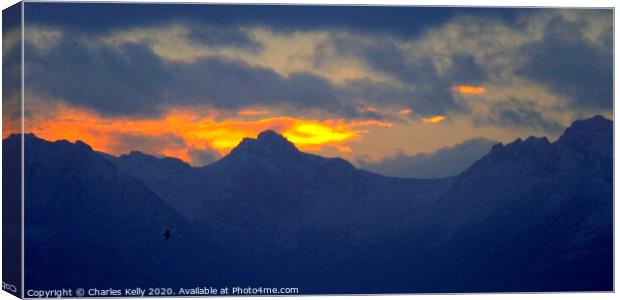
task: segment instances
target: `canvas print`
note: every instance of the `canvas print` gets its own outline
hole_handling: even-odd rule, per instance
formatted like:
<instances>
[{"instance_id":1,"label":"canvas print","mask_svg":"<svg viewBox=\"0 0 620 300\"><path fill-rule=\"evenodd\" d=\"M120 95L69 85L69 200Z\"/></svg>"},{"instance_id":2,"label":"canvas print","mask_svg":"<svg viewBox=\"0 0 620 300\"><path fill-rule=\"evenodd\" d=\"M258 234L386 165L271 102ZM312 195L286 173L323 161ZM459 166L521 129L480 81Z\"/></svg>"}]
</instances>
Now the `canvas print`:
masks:
<instances>
[{"instance_id":1,"label":"canvas print","mask_svg":"<svg viewBox=\"0 0 620 300\"><path fill-rule=\"evenodd\" d=\"M525 8L366 6L83 3L21 2L3 12L3 289L20 297L93 297L447 293L613 291L613 10L604 8Z\"/></svg>"}]
</instances>

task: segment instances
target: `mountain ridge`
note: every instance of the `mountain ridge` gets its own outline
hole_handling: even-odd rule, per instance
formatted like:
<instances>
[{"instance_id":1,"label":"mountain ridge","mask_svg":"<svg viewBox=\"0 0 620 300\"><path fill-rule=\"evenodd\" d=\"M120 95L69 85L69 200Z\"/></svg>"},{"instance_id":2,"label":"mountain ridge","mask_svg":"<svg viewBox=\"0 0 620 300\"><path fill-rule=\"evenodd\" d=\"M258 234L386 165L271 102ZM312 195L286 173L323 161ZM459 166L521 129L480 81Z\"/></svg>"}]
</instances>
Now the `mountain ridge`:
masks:
<instances>
[{"instance_id":1,"label":"mountain ridge","mask_svg":"<svg viewBox=\"0 0 620 300\"><path fill-rule=\"evenodd\" d=\"M246 151L261 155L270 154L297 154L301 153L327 159L343 160L352 166L354 165L339 157L324 157L299 151L295 145L272 129L268 129L259 133L256 138L246 137L241 140L238 145L231 150L229 154L208 165L204 166L195 167L184 161L178 158L169 156L160 156L147 153L137 150L132 150L128 153L116 156L103 152L97 152L109 158L128 159L136 158L146 160L167 162L171 165L176 163L180 167L184 168L189 167L193 169L201 169L213 164L232 154ZM590 118L574 121L556 141L550 142L547 137L540 137L530 136L525 139L517 138L511 142L506 144L499 142L492 146L491 153L508 146L515 147L520 144L529 145L535 145L537 147L558 142L569 143L567 136L576 135L572 133L588 131L588 127L596 127L591 129L595 129L607 125L611 126L612 121L600 115L596 115ZM77 140L75 144L84 146L92 150L91 146L81 140ZM33 133L25 133L25 136L29 136L39 138ZM72 143L66 140L51 141L52 142L61 142ZM5 139L9 139L16 134L11 134ZM572 143L577 143L575 138L571 138ZM388 177L394 177L377 174L376 175Z\"/></svg>"},{"instance_id":2,"label":"mountain ridge","mask_svg":"<svg viewBox=\"0 0 620 300\"><path fill-rule=\"evenodd\" d=\"M613 122L599 117L573 123L557 141L532 137L494 146L492 151L456 177L441 179L406 179L386 177L362 170L339 158L326 158L301 152L283 137L272 131L253 139L245 139L228 155L206 167L194 168L175 159L161 159L137 152L117 157L95 152L83 142L48 142L27 134L26 169L31 207L26 218L30 236L43 236L52 231L66 232L65 244L74 245L73 238L85 241L81 249L104 246L92 237L108 236L116 228L108 221L119 206L137 205L119 215L119 224L126 224L142 238L133 242L137 248L150 254L143 258L123 246L124 232L109 248L139 262L156 262L163 248L151 246L160 239L167 215L188 225L172 225L175 245L173 261L190 276L164 280L184 284L191 278L211 278L213 282L226 283L226 278L242 282L259 282L275 286L298 286L309 292L332 293L561 291L572 290L611 290L613 286L613 150ZM86 257L61 255L66 246L46 240L50 245L39 243L29 248L28 256L37 258L45 268L50 267L43 249L51 246L62 264L71 259L77 267L93 260L108 261L104 253L94 252ZM59 283L54 276L36 277L46 287ZM66 212L63 219L45 217L44 211ZM19 139L9 137L2 142L5 147L13 147ZM91 224L76 232L70 228L81 221ZM144 227L135 222L151 219L152 226ZM139 277L148 275L148 266L142 266ZM28 274L47 274L45 270L32 269ZM150 202L163 204L153 212ZM188 265L187 258L204 257ZM110 286L122 283L109 280Z\"/></svg>"}]
</instances>

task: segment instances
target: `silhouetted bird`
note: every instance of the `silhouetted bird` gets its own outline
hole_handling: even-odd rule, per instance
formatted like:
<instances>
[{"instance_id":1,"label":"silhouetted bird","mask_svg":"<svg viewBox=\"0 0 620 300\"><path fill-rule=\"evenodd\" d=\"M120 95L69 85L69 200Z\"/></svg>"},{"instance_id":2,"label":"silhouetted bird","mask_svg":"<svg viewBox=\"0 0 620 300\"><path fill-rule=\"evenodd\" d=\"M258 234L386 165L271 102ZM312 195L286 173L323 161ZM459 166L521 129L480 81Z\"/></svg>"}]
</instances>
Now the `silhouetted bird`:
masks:
<instances>
[{"instance_id":1,"label":"silhouetted bird","mask_svg":"<svg viewBox=\"0 0 620 300\"><path fill-rule=\"evenodd\" d=\"M164 235L165 240L166 240L170 239L171 235L171 231L168 229L166 229Z\"/></svg>"}]
</instances>

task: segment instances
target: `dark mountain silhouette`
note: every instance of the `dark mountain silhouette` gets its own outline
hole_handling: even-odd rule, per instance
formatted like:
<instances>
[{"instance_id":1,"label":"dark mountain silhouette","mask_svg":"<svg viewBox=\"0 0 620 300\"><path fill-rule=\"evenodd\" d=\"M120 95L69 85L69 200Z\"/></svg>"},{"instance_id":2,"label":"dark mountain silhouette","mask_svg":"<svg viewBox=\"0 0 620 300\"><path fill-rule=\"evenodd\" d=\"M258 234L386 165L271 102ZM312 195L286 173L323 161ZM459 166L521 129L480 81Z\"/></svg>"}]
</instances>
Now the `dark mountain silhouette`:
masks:
<instances>
[{"instance_id":1,"label":"dark mountain silhouette","mask_svg":"<svg viewBox=\"0 0 620 300\"><path fill-rule=\"evenodd\" d=\"M179 276L165 286L186 286L191 276L197 283L242 284L299 287L302 293L355 293L612 290L612 202L612 122L599 116L574 123L557 142L551 143L544 138L531 138L493 147L492 151L457 177L441 179L403 179L386 177L357 169L345 160L318 156L301 152L283 137L272 131L263 132L256 139L246 138L228 155L208 166L193 169L179 160L158 158L137 152L119 157L94 152L84 143L47 142L28 135L26 144L27 204L27 256L37 261L26 271L32 274L46 274L71 260L79 267L94 260L107 264L117 255L128 259L108 272L134 272L134 278L154 279L137 272L153 264L150 274L166 273ZM105 280L97 268L74 268L69 273L92 281ZM42 286L57 286L62 278L29 275ZM156 259L162 252L171 253L171 260L183 270L169 269ZM174 228L174 236L166 241L161 236L162 230ZM55 262L47 258L48 249L61 258ZM10 147L13 141L10 137L3 144Z\"/></svg>"},{"instance_id":2,"label":"dark mountain silhouette","mask_svg":"<svg viewBox=\"0 0 620 300\"><path fill-rule=\"evenodd\" d=\"M122 155L118 158L104 153L99 153L111 161L121 171L135 178L139 178L140 181L148 185L153 185L164 179L179 176L185 174L191 170L191 166L179 159L168 157L160 158L145 154L138 151L133 151L128 154Z\"/></svg>"},{"instance_id":3,"label":"dark mountain silhouette","mask_svg":"<svg viewBox=\"0 0 620 300\"><path fill-rule=\"evenodd\" d=\"M25 266L26 288L56 288L60 286L90 286L129 287L139 283L146 284L178 282L179 278L189 279L191 275L203 274L184 268L188 263L184 257L190 256L199 261L205 261L204 256L209 253L208 248L203 246L207 241L193 231L185 220L141 183L119 171L109 162L96 153L87 145L79 141L74 144L66 141L50 142L39 139L30 133L24 137L25 157L25 218L25 256L27 260ZM8 150L19 147L19 138L15 135L3 140L3 148ZM174 239L164 242L161 236L162 231L172 227L178 229ZM60 269L63 276L57 276Z\"/></svg>"},{"instance_id":4,"label":"dark mountain silhouette","mask_svg":"<svg viewBox=\"0 0 620 300\"><path fill-rule=\"evenodd\" d=\"M9 292L17 297L21 296L22 289L19 284L22 278L21 262L22 254L22 249L21 245L22 239L22 206L21 202L22 198L21 180L22 174L21 158L22 152L20 136L12 136L15 144L13 147L6 147L6 141L2 150L3 163L2 164L3 185L2 190L2 220L3 224L2 231L2 277L3 282L17 287ZM3 290L8 290L3 287Z\"/></svg>"},{"instance_id":5,"label":"dark mountain silhouette","mask_svg":"<svg viewBox=\"0 0 620 300\"><path fill-rule=\"evenodd\" d=\"M518 139L507 145L496 145L490 153L461 174L450 189L430 207L420 224L435 224L428 229L416 232L410 242L425 245L416 255L425 259L397 263L391 267L410 270L405 277L423 285L430 291L556 291L609 290L613 289L613 126L611 121L598 116L587 120L574 122L556 142L551 143L545 138ZM406 247L392 247L395 251L382 254L386 257L404 257L410 249ZM386 269L390 262L383 262L379 269Z\"/></svg>"},{"instance_id":6,"label":"dark mountain silhouette","mask_svg":"<svg viewBox=\"0 0 620 300\"><path fill-rule=\"evenodd\" d=\"M174 176L151 185L151 189L204 232L220 242L226 251L239 257L231 264L238 265L240 276L248 276L277 284L284 279L298 285L300 281L316 290L327 284L325 273L340 274L338 263L324 264L325 260L337 261L357 247L371 243L378 237L407 230L417 214L450 185L453 179L430 180L389 178L357 169L341 158L326 158L301 152L283 137L272 131L265 131L255 139L246 138L228 155L208 166L194 169L180 176ZM278 266L278 272L264 272L262 268L246 269L251 264ZM308 270L318 265L331 268L310 276ZM127 168L123 161L112 160L121 169Z\"/></svg>"}]
</instances>

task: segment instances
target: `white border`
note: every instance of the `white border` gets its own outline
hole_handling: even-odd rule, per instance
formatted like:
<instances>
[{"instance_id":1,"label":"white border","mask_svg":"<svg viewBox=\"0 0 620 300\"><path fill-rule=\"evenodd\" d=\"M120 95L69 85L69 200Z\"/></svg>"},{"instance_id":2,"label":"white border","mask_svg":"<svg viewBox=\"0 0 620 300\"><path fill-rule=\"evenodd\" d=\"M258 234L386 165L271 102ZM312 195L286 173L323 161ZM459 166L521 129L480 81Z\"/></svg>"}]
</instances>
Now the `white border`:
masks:
<instances>
[{"instance_id":1,"label":"white border","mask_svg":"<svg viewBox=\"0 0 620 300\"><path fill-rule=\"evenodd\" d=\"M587 1L571 0L515 0L511 1L487 0L444 0L440 1L424 0L397 0L377 1L361 0L351 1L339 0L335 1L323 0L294 0L290 1L276 0L261 1L257 0L250 0L238 1L232 0L224 1L220 0L198 1L156 0L135 0L130 2L147 3L210 3L283 4L324 4L333 5L337 4L350 5L391 5L414 6L474 6L497 7L608 7L615 8L617 1L603 0L591 0ZM582 299L586 297L591 298L611 299L615 298L615 293L554 293L552 294L477 294L439 295L421 295L417 294L407 295L349 296L315 296L287 297L291 299L299 298L310 299L319 299L329 297L345 300L358 299L362 297L372 299L402 299L413 297L420 299L478 299L482 298L491 299L521 299L527 297L527 299ZM618 232L618 225L615 221L619 209L615 204L615 188L620 181L615 172L618 161L614 159L614 259L618 253L617 241L615 232ZM618 38L618 33L614 30L614 99L617 99L617 91L615 87L618 82L615 54L615 42ZM23 89L24 85L23 68L23 37L22 39L22 128L24 128L24 98ZM617 133L614 125L614 158L620 154L618 143ZM1 9L5 9L18 1L6 0L0 0ZM0 299L16 299L5 292L0 292ZM94 1L76 1L58 0L57 2L96 2ZM614 288L618 286L618 276L614 276ZM266 296L260 299L281 299L283 298ZM249 299L246 297L225 297L229 299ZM614 29L618 26L618 21L614 14ZM614 101L614 117L619 110ZM22 37L24 28L23 8L22 10ZM23 171L22 174L22 198L24 194L23 187ZM127 2L125 1L97 1L101 2ZM163 297L159 299L179 299ZM0 89L2 84L1 75L0 76ZM22 206L22 222L23 220L23 204ZM24 149L22 144L22 158ZM0 165L2 160L0 155ZM0 142L0 151L2 147Z\"/></svg>"}]
</instances>

